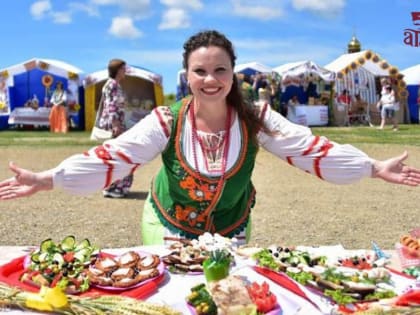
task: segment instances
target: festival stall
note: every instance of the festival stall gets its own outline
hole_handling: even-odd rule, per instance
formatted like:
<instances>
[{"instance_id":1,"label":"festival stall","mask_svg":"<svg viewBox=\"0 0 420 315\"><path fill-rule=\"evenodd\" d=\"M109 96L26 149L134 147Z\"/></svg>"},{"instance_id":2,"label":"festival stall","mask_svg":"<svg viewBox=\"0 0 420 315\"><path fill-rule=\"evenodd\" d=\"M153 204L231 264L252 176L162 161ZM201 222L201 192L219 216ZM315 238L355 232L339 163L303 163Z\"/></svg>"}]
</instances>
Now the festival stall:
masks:
<instances>
[{"instance_id":1,"label":"festival stall","mask_svg":"<svg viewBox=\"0 0 420 315\"><path fill-rule=\"evenodd\" d=\"M379 122L380 118L376 105L381 91L380 78L389 78L395 91L396 98L400 105L400 110L396 113L400 122L404 122L407 112L407 92L405 83L402 78L404 77L399 71L397 67L391 65L378 54L370 50L365 50L359 52L344 54L340 56L325 66L325 68L336 73L334 93L338 96L345 88L353 98L355 94L360 94L361 98L368 103L369 113L370 118L375 122ZM339 116L343 117L344 113L338 111L334 107L334 123L340 124Z\"/></svg>"},{"instance_id":2,"label":"festival stall","mask_svg":"<svg viewBox=\"0 0 420 315\"><path fill-rule=\"evenodd\" d=\"M309 60L292 62L273 68L273 71L277 73L281 78L282 92L281 102L286 104L295 94L299 100L300 105L288 106L287 118L293 122L305 125L327 125L329 121L329 114L330 86L335 78L335 73L324 68Z\"/></svg>"},{"instance_id":3,"label":"festival stall","mask_svg":"<svg viewBox=\"0 0 420 315\"><path fill-rule=\"evenodd\" d=\"M408 97L407 101L410 112L410 123L419 123L419 116L420 94L420 64L407 68L400 72L404 75L403 79L406 85L407 85Z\"/></svg>"},{"instance_id":4,"label":"festival stall","mask_svg":"<svg viewBox=\"0 0 420 315\"><path fill-rule=\"evenodd\" d=\"M261 63L255 61L253 62L238 64L234 67L234 72L237 73L242 73L246 75L253 75L257 73L261 73L270 74L272 73L272 68L265 65Z\"/></svg>"},{"instance_id":5,"label":"festival stall","mask_svg":"<svg viewBox=\"0 0 420 315\"><path fill-rule=\"evenodd\" d=\"M50 109L49 102L56 82L61 81L65 90L67 91L67 103L72 126L74 128L83 128L84 122L83 112L80 109L82 105L81 92L81 77L82 71L76 67L62 61L49 59L43 59L36 58L8 67L0 71L0 129L6 129L11 125L24 125L49 126L48 118Z\"/></svg>"},{"instance_id":6,"label":"festival stall","mask_svg":"<svg viewBox=\"0 0 420 315\"><path fill-rule=\"evenodd\" d=\"M126 68L126 74L125 79L121 82L122 88L126 96L126 123L129 128L150 112L154 107L163 105L164 99L162 80L160 75L140 67L128 65ZM105 69L88 74L85 78L83 82L85 90L85 112L86 122L85 129L90 130L94 127L96 113L102 93L102 88L108 78L108 70Z\"/></svg>"}]
</instances>

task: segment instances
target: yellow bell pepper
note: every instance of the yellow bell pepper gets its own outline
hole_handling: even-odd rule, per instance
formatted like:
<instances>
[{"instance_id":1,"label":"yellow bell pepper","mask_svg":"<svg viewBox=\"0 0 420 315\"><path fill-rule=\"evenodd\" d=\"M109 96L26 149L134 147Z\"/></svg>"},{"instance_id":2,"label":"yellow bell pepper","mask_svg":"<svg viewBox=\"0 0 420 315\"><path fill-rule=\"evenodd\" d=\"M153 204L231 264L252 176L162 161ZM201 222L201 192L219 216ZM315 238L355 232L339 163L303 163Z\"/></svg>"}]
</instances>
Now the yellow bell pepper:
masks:
<instances>
[{"instance_id":1,"label":"yellow bell pepper","mask_svg":"<svg viewBox=\"0 0 420 315\"><path fill-rule=\"evenodd\" d=\"M37 310L44 311L52 311L55 309L62 308L68 305L68 299L66 295L61 288L57 287L51 288L44 286L43 285L38 293L24 293L26 307Z\"/></svg>"}]
</instances>

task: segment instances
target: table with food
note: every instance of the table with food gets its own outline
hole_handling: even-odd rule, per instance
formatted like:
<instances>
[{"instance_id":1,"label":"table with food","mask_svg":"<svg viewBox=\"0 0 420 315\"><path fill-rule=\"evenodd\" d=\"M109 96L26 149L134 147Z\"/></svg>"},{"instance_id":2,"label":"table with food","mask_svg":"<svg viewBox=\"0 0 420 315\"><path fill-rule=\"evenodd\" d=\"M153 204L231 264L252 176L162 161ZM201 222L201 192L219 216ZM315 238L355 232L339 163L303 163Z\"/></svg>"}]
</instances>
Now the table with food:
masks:
<instances>
[{"instance_id":1,"label":"table with food","mask_svg":"<svg viewBox=\"0 0 420 315\"><path fill-rule=\"evenodd\" d=\"M254 245L237 246L237 239L206 233L195 240L168 238L165 245L107 249L99 248L87 239L78 240L72 234L60 240L49 238L34 246L0 246L0 313L15 314L121 314L262 315L375 314L420 314L420 236L415 233L408 233L397 240L393 250L383 250L373 241L371 249L349 250L340 245L326 246L292 246L285 244L275 244L265 247Z\"/></svg>"}]
</instances>

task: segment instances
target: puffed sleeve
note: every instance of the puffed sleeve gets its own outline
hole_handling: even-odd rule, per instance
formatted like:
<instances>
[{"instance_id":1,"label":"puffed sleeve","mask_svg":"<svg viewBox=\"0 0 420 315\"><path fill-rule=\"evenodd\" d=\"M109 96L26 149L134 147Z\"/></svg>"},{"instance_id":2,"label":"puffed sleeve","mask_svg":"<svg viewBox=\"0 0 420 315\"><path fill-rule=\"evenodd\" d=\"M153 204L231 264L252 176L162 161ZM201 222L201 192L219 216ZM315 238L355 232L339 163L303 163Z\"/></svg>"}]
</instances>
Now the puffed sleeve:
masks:
<instances>
[{"instance_id":1,"label":"puffed sleeve","mask_svg":"<svg viewBox=\"0 0 420 315\"><path fill-rule=\"evenodd\" d=\"M272 135L262 132L258 134L259 143L268 151L289 163L289 164L329 182L339 184L347 184L355 182L365 177L370 177L372 174L372 166L373 160L365 153L351 145L345 144L339 144L328 139L326 137L314 135L309 128L300 125L294 124L278 113L272 110L267 104L261 110L261 117L268 128L275 133Z\"/></svg>"},{"instance_id":2,"label":"puffed sleeve","mask_svg":"<svg viewBox=\"0 0 420 315\"><path fill-rule=\"evenodd\" d=\"M103 144L92 148L82 154L77 154L70 157L61 162L57 167L52 170L53 178L54 188L60 188L70 193L79 194L88 194L106 187L116 180L124 177L133 172L138 168L152 160L165 149L169 138L170 126L168 126L168 116L163 120L163 111L166 116L170 112L162 108L153 110L153 111L130 129L116 138L105 141Z\"/></svg>"}]
</instances>

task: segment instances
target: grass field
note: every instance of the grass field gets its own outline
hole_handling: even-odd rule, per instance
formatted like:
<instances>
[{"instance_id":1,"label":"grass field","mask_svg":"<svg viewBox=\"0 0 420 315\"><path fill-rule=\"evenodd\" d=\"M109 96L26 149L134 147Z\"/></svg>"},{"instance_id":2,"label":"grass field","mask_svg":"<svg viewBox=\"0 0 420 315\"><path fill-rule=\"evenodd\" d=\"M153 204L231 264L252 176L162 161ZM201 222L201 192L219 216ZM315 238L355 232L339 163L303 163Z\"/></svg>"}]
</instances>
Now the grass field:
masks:
<instances>
[{"instance_id":1,"label":"grass field","mask_svg":"<svg viewBox=\"0 0 420 315\"><path fill-rule=\"evenodd\" d=\"M364 126L358 127L312 127L313 133L325 136L332 140L341 143L357 144L362 143L366 144L370 143L375 144L390 144L420 146L420 125L400 125L400 130L394 133L390 128L383 130L378 130L374 128ZM83 145L90 146L93 142L89 140L89 132L83 131L75 131L65 134L57 134L51 133L46 129L28 131L22 130L6 130L0 132L0 146L42 146L46 147L53 146L75 146Z\"/></svg>"},{"instance_id":2,"label":"grass field","mask_svg":"<svg viewBox=\"0 0 420 315\"><path fill-rule=\"evenodd\" d=\"M368 178L352 185L333 185L292 167L262 149L257 158L253 179L257 192L257 203L253 211L252 243L263 245L273 244L302 245L342 244L349 248L367 248L373 239L382 247L391 248L401 235L420 224L419 197L420 188L395 185ZM70 234L80 238L88 238L100 247L125 247L142 244L139 225L144 201L148 192L150 181L161 165L159 158L137 170L131 193L123 200L104 199L100 192L85 196L73 196L58 190L40 193L29 198L0 202L0 245L36 245L46 238L60 239ZM0 132L1 161L0 170L0 179L12 176L7 166L11 160L23 167L35 170L44 170L55 166L67 156L84 151L96 143L89 140L89 133L76 131L65 134L53 134L47 131L29 131L9 130ZM420 169L420 125L402 125L397 133L390 129L382 130L367 127L313 128L315 134L323 135L337 142L353 144L374 158L385 159L409 150L408 163Z\"/></svg>"}]
</instances>

